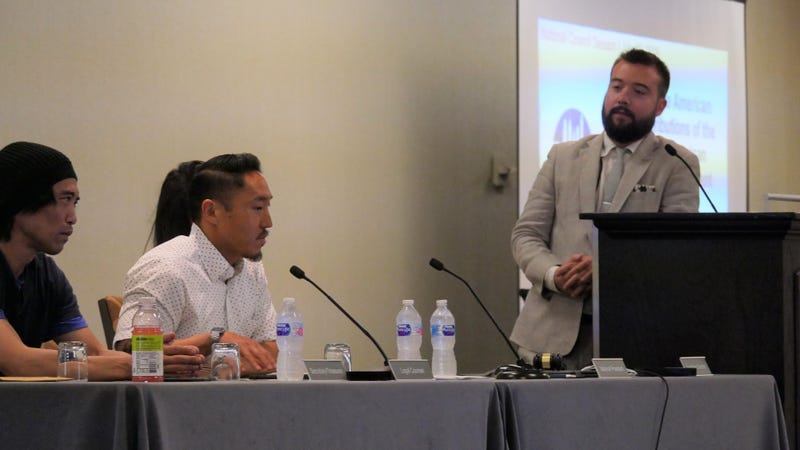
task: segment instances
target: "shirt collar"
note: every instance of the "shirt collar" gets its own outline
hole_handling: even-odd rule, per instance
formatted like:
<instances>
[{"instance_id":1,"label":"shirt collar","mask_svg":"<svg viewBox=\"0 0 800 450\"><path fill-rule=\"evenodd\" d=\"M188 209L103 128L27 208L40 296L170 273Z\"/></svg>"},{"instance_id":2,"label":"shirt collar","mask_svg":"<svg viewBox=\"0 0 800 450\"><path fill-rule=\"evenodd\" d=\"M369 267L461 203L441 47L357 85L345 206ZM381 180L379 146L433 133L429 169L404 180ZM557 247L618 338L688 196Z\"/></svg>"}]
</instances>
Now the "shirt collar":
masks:
<instances>
[{"instance_id":1,"label":"shirt collar","mask_svg":"<svg viewBox=\"0 0 800 450\"><path fill-rule=\"evenodd\" d=\"M603 148L601 152L601 158L606 156L611 150L617 146L605 132L603 134ZM644 139L644 137L622 148L627 148L631 153L631 154L635 153L641 143Z\"/></svg>"},{"instance_id":2,"label":"shirt collar","mask_svg":"<svg viewBox=\"0 0 800 450\"><path fill-rule=\"evenodd\" d=\"M191 227L190 238L195 241L198 249L199 260L211 279L215 279L226 282L241 272L245 262L242 259L233 265L228 262L215 246L210 242L200 227L193 223Z\"/></svg>"}]
</instances>

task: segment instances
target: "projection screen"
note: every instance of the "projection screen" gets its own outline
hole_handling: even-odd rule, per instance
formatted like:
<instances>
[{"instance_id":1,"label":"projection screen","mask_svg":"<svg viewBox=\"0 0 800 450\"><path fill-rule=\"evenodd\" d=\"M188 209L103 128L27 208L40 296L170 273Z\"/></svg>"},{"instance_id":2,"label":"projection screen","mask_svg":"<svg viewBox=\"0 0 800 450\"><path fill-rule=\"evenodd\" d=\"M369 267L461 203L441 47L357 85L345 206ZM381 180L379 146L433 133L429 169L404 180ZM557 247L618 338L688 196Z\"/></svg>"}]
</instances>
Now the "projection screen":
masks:
<instances>
[{"instance_id":1,"label":"projection screen","mask_svg":"<svg viewBox=\"0 0 800 450\"><path fill-rule=\"evenodd\" d=\"M696 153L700 159L703 185L719 211L746 211L746 115L744 38L744 3L724 0L623 0L607 1L585 0L520 0L518 17L519 95L519 130L520 212L524 205L535 177L551 146L555 143L602 132L601 106L608 83L611 65L621 52L632 47L644 48L659 55L669 67L672 79L665 110L657 119L653 132L675 140ZM701 192L700 212L713 211Z\"/></svg>"}]
</instances>

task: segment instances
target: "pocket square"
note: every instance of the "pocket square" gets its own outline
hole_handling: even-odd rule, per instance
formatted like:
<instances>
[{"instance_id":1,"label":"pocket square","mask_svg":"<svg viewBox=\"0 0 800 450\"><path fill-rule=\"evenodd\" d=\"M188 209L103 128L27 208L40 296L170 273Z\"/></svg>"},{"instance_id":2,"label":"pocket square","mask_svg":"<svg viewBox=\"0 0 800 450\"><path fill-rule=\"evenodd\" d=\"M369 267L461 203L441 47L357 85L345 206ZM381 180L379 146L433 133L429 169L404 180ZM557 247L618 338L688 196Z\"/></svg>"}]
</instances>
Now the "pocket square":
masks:
<instances>
[{"instance_id":1,"label":"pocket square","mask_svg":"<svg viewBox=\"0 0 800 450\"><path fill-rule=\"evenodd\" d=\"M656 192L656 186L652 185L636 184L633 189L633 192Z\"/></svg>"}]
</instances>

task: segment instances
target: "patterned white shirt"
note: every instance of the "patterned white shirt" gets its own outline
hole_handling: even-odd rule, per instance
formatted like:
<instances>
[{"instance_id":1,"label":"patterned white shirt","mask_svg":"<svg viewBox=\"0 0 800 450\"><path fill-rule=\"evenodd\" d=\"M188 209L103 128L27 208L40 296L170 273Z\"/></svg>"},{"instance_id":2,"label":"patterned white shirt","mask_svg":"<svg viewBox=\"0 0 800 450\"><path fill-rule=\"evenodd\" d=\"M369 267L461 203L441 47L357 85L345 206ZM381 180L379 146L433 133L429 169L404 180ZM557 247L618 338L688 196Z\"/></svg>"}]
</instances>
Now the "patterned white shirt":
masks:
<instances>
[{"instance_id":1,"label":"patterned white shirt","mask_svg":"<svg viewBox=\"0 0 800 450\"><path fill-rule=\"evenodd\" d=\"M114 341L130 339L132 331L132 320L141 297L148 296L155 297L164 332L175 332L178 339L209 332L214 327L221 327L259 342L274 341L276 337L276 313L271 301L262 263L244 259L232 267L197 225L193 224L189 236L179 236L152 249L142 256L127 273L124 286L124 303L121 310Z\"/></svg>"}]
</instances>

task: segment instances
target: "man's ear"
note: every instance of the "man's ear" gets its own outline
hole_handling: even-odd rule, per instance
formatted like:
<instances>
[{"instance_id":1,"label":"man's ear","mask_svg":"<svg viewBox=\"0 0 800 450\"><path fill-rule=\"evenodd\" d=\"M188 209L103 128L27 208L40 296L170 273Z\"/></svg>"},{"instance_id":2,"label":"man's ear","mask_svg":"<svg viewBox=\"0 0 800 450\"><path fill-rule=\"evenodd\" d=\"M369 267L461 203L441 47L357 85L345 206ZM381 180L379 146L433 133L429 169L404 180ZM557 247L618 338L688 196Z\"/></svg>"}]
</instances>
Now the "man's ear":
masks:
<instances>
[{"instance_id":1,"label":"man's ear","mask_svg":"<svg viewBox=\"0 0 800 450\"><path fill-rule=\"evenodd\" d=\"M657 102L656 109L656 116L659 116L667 106L667 100L664 98L659 98Z\"/></svg>"},{"instance_id":2,"label":"man's ear","mask_svg":"<svg viewBox=\"0 0 800 450\"><path fill-rule=\"evenodd\" d=\"M212 224L216 224L218 219L219 211L220 213L219 206L215 201L211 199L204 199L201 204L201 220L205 221Z\"/></svg>"}]
</instances>

